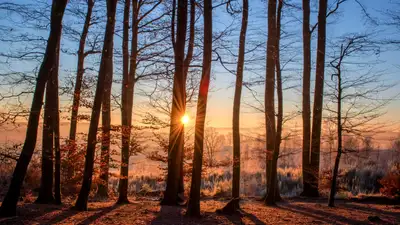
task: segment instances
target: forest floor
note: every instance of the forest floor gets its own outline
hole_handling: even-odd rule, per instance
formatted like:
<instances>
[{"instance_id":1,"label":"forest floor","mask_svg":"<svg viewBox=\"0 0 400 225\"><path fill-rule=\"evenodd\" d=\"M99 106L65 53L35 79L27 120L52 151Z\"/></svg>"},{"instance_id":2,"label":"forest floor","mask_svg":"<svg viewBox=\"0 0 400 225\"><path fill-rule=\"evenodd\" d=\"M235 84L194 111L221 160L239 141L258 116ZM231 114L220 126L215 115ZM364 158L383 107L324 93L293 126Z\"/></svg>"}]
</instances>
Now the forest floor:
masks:
<instances>
[{"instance_id":1,"label":"forest floor","mask_svg":"<svg viewBox=\"0 0 400 225\"><path fill-rule=\"evenodd\" d=\"M59 206L31 204L24 203L18 206L18 216L11 218L0 218L0 224L133 224L137 225L144 224L236 224L400 224L400 205L389 205L366 202L359 202L347 200L337 200L336 207L334 208L327 207L326 199L315 199L311 200L299 198L293 199L287 199L283 202L279 203L276 207L267 207L261 202L249 199L242 200L241 205L243 211L242 215L226 216L214 212L225 205L227 201L211 200L212 199L201 201L202 218L198 219L192 219L184 216L186 209L182 207L160 206L158 202L144 199L132 201L132 204L124 205L115 205L112 201L104 202L89 202L89 211L81 212L70 210L71 204L64 204Z\"/></svg>"}]
</instances>

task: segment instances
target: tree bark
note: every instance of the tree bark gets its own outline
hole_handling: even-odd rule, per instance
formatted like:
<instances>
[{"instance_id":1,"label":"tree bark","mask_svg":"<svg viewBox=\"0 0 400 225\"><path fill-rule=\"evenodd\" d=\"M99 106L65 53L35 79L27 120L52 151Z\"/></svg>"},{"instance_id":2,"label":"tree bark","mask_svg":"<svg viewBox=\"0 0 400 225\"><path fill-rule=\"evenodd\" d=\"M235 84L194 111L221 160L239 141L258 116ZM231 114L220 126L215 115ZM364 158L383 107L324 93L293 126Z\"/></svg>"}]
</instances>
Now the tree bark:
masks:
<instances>
[{"instance_id":1,"label":"tree bark","mask_svg":"<svg viewBox=\"0 0 400 225\"><path fill-rule=\"evenodd\" d=\"M280 62L280 54L279 50L280 42L281 17L281 15L283 4L283 0L278 0L278 8L276 20L276 29L275 50L274 57L276 70L277 88L278 106L277 129L276 128L274 147L271 165L268 190L265 202L268 205L275 205L276 201L281 199L278 186L277 173L277 164L279 155L281 139L282 128L283 122L283 101L282 84Z\"/></svg>"},{"instance_id":2,"label":"tree bark","mask_svg":"<svg viewBox=\"0 0 400 225\"><path fill-rule=\"evenodd\" d=\"M336 192L336 187L338 172L340 160L342 152L342 132L341 111L342 92L341 85L341 80L340 71L337 76L338 80L338 92L337 101L338 99L337 108L337 125L338 139L337 154L335 160L332 176L331 188L328 202L328 206L333 207L334 207L334 200Z\"/></svg>"},{"instance_id":3,"label":"tree bark","mask_svg":"<svg viewBox=\"0 0 400 225\"><path fill-rule=\"evenodd\" d=\"M187 52L186 57L184 62L185 68L184 67L185 85L184 89L185 91L185 105L184 107L186 112L186 83L190 65L193 57L194 44L195 32L196 10L196 4L195 0L190 0L190 15L189 36ZM178 198L180 198L185 195L184 194L184 176L185 176L183 167L185 155L183 151L183 154L181 154L180 171L178 193ZM184 132L184 129L182 129L182 135L181 133L183 140L185 136ZM178 201L182 201L183 203L183 199L178 199ZM183 145L182 149L184 150L184 142Z\"/></svg>"},{"instance_id":4,"label":"tree bark","mask_svg":"<svg viewBox=\"0 0 400 225\"><path fill-rule=\"evenodd\" d=\"M125 76L123 82L124 87L122 88L123 94L123 99L121 112L122 118L122 127L123 125L122 134L122 157L121 172L120 177L119 196L118 203L129 203L127 196L128 188L128 174L129 168L130 146L130 141L132 126L133 97L134 91L134 87L136 80L137 57L138 55L138 31L139 27L138 23L139 17L139 9L137 0L132 0L132 33L131 50L129 66L129 72L124 70ZM124 48L125 48L124 52L126 56L130 56L129 55L126 41ZM127 21L129 18L129 10L127 17ZM124 24L129 26L129 22ZM128 38L128 35L123 37ZM124 68L127 70L128 67Z\"/></svg>"},{"instance_id":5,"label":"tree bark","mask_svg":"<svg viewBox=\"0 0 400 225\"><path fill-rule=\"evenodd\" d=\"M312 175L310 167L310 149L311 127L310 95L311 63L311 43L310 20L310 0L303 0L302 5L303 3L303 79L302 102L302 118L303 122L302 153L302 165L303 187L303 191L301 195L305 196L309 196L311 192L311 183L310 178Z\"/></svg>"},{"instance_id":6,"label":"tree bark","mask_svg":"<svg viewBox=\"0 0 400 225\"><path fill-rule=\"evenodd\" d=\"M196 217L200 217L200 197L201 179L204 135L204 126L206 117L207 101L209 88L212 56L212 0L204 0L204 35L203 58L202 76L200 82L196 116L195 133L195 141L193 162L192 177L189 201L186 215Z\"/></svg>"},{"instance_id":7,"label":"tree bark","mask_svg":"<svg viewBox=\"0 0 400 225\"><path fill-rule=\"evenodd\" d=\"M102 132L101 141L100 164L100 172L98 188L96 195L98 198L102 198L107 199L108 197L108 185L109 163L110 152L111 132L111 95L112 81L112 77L107 76L105 80L104 93L102 104ZM108 76L111 73L107 73Z\"/></svg>"},{"instance_id":8,"label":"tree bark","mask_svg":"<svg viewBox=\"0 0 400 225\"><path fill-rule=\"evenodd\" d=\"M53 98L55 107L53 111L54 115L54 126L53 124L54 132L54 142L55 162L54 186L54 191L55 203L60 205L62 203L61 196L61 163L60 140L60 124L59 97L59 90L58 92L59 84L59 78L58 70L55 71L56 76L52 76L52 82L54 82L54 90L53 92L54 94ZM58 49L57 56L57 69L59 66L59 51ZM60 39L58 43L58 47L60 50Z\"/></svg>"},{"instance_id":9,"label":"tree bark","mask_svg":"<svg viewBox=\"0 0 400 225\"><path fill-rule=\"evenodd\" d=\"M80 37L78 53L77 72L74 90L73 103L71 113L71 117L69 137L69 151L68 156L72 156L76 151L76 145L75 140L76 142L77 122L78 114L80 103L80 97L82 85L83 77L85 69L84 70L85 50L86 40L88 33L90 25L92 15L92 11L94 6L94 0L87 0L87 11L85 20L82 32ZM72 165L70 165L67 172L70 177L74 176L74 169Z\"/></svg>"},{"instance_id":10,"label":"tree bark","mask_svg":"<svg viewBox=\"0 0 400 225\"><path fill-rule=\"evenodd\" d=\"M337 118L337 152L332 173L332 177L330 193L328 201L328 206L330 207L334 207L335 193L336 195L337 189L337 179L339 167L340 160L342 152L342 117L341 113L342 105L342 95L343 91L342 87L341 66L342 61L343 59L347 54L346 52L349 47L351 43L350 41L348 45L347 45L346 49L344 49L342 44L341 48L340 55L338 63L335 67L337 73L333 75L337 77ZM332 66L332 61L331 64Z\"/></svg>"},{"instance_id":11,"label":"tree bark","mask_svg":"<svg viewBox=\"0 0 400 225\"><path fill-rule=\"evenodd\" d=\"M266 73L265 96L265 113L266 135L266 151L267 149L266 163L267 185L266 183L267 196L265 200L267 200L271 185L273 174L273 169L274 165L273 159L275 144L275 138L276 133L275 128L275 108L274 103L275 81L276 40L276 0L268 0L268 28L267 51L267 64Z\"/></svg>"},{"instance_id":12,"label":"tree bark","mask_svg":"<svg viewBox=\"0 0 400 225\"><path fill-rule=\"evenodd\" d=\"M248 0L243 0L243 6L242 21L239 44L238 64L237 65L236 82L234 95L233 112L232 128L233 148L233 168L232 191L232 198L231 202L226 205L222 210L223 213L231 214L235 212L240 209L239 201L240 195L240 134L240 111L241 97L243 82L243 75L245 55L245 50L246 38L248 19Z\"/></svg>"},{"instance_id":13,"label":"tree bark","mask_svg":"<svg viewBox=\"0 0 400 225\"><path fill-rule=\"evenodd\" d=\"M50 34L48 40L45 54L38 74L36 86L34 93L30 112L28 122L26 135L24 145L14 171L10 186L1 206L0 212L0 216L4 217L16 215L16 207L20 195L20 191L28 166L33 154L36 144L38 127L41 110L46 83L48 80L52 71L56 69L57 62L56 64L58 45L58 40L60 39L62 28L62 21L65 9L67 4L67 0L60 0L56 1L53 1L51 12L51 17Z\"/></svg>"},{"instance_id":14,"label":"tree bark","mask_svg":"<svg viewBox=\"0 0 400 225\"><path fill-rule=\"evenodd\" d=\"M310 189L309 196L313 196L318 197L319 195L318 187L319 179L320 148L321 129L322 123L323 96L324 80L325 59L326 37L326 22L327 4L327 0L320 0L319 3L318 28L317 55L316 75L316 79L314 92L314 100L312 132L311 147L311 164L310 169L312 174L311 179L311 185Z\"/></svg>"},{"instance_id":15,"label":"tree bark","mask_svg":"<svg viewBox=\"0 0 400 225\"><path fill-rule=\"evenodd\" d=\"M54 113L53 114L54 106L54 102L52 99L55 93L53 93L54 79L53 80L54 72L53 70L50 78L46 86L46 91L44 111L43 131L42 138L42 153L41 176L41 180L39 193L38 197L35 202L41 204L48 204L54 202L53 189L53 143L54 125L53 121Z\"/></svg>"},{"instance_id":16,"label":"tree bark","mask_svg":"<svg viewBox=\"0 0 400 225\"><path fill-rule=\"evenodd\" d=\"M80 210L87 210L87 203L91 186L92 180L94 162L94 158L96 142L96 138L100 114L101 105L103 100L103 96L105 85L106 79L112 79L113 49L113 40L115 24L115 16L116 12L117 0L107 0L107 22L102 53L102 56L97 85L95 95L90 124L88 135L88 140L86 152L84 172L83 180L80 192L77 200L75 204L75 209Z\"/></svg>"},{"instance_id":17,"label":"tree bark","mask_svg":"<svg viewBox=\"0 0 400 225\"><path fill-rule=\"evenodd\" d=\"M175 67L173 90L173 96L171 113L170 130L168 153L168 169L166 189L164 195L161 205L176 205L178 202L179 185L181 172L181 164L183 149L184 137L182 136L184 127L180 120L185 113L186 89L185 91L184 57L184 53L186 38L187 14L187 8L188 4L187 0L178 0L176 42L174 43Z\"/></svg>"}]
</instances>

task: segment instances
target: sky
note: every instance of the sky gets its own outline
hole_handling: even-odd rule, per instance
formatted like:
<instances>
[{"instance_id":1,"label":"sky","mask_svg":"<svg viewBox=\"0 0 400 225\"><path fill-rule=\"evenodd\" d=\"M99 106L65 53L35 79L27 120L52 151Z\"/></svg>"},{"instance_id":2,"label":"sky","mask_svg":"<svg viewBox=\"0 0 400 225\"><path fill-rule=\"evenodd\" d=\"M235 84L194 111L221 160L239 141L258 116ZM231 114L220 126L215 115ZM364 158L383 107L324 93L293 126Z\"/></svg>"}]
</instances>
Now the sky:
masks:
<instances>
[{"instance_id":1,"label":"sky","mask_svg":"<svg viewBox=\"0 0 400 225\"><path fill-rule=\"evenodd\" d=\"M290 80L284 84L284 87L295 87L284 91L284 111L288 114L292 112L301 110L301 71L302 67L301 28L301 11L291 10L290 12L284 11L283 26L283 32L292 35L288 38L282 40L282 45L290 45L287 49L281 51L283 60L295 59L287 64L282 75ZM383 39L389 37L399 37L400 31L396 34L381 26L376 27L370 24L365 17L361 8L354 0L349 0L341 5L337 13L328 18L327 33L327 63L331 52L329 45L336 42L338 37L353 33L374 33L375 39ZM214 78L211 82L211 90L207 110L207 125L222 128L231 128L232 120L232 113L235 76L229 73L216 62L213 62L212 72ZM250 46L255 42L266 43L267 24L266 17L266 1L252 0L250 4L248 37L247 39ZM398 59L400 52L394 49L390 49L381 53L378 58L374 56L359 59L360 63L380 61L372 66L375 71L385 71L384 79L390 83L400 82L400 63ZM248 105L256 105L256 102L248 89L244 88L241 113L241 128L259 128L262 124L264 119L262 114L255 111ZM385 12L393 6L394 0L360 0L369 14L377 20L386 20ZM220 31L234 20L234 24L238 26L240 21L240 16L233 17L223 12L224 8L214 10L214 32ZM257 62L245 65L244 78L246 82L257 78L256 73L260 76L265 76L265 53ZM394 130L399 129L397 113L400 109L400 104L399 100L394 100L386 108L387 114L380 119L391 122ZM76 56L61 54L61 68L60 72L62 77L73 75L76 65ZM15 70L32 68L32 64L15 61L7 68L0 66L0 70L4 71L11 68ZM145 110L146 98L136 97L134 109L141 113ZM382 95L385 97L392 97L398 93L399 86L396 86ZM253 87L260 101L263 101L263 85ZM189 126L194 126L195 108L190 108L187 112L191 119ZM233 43L238 43L238 29L228 39ZM291 120L290 126L296 125L301 127L301 116ZM119 124L119 110L114 110L112 120ZM311 16L311 23L315 23L318 14L314 10ZM0 42L0 46L4 49L12 49L8 44ZM32 3L32 0L17 0L18 3ZM119 85L114 85L113 92L120 92ZM0 25L9 23L4 18L0 18ZM317 1L312 0L312 9L316 9ZM316 35L313 35L312 47L315 48ZM326 68L326 80L330 77L330 71ZM237 52L237 46L232 46L232 52ZM315 52L312 52L312 61L315 62ZM371 68L357 68L358 72ZM26 104L30 104L30 98L25 98ZM69 103L70 99L62 99L62 102ZM116 45L121 42L116 36ZM46 32L41 31L42 36L46 37ZM331 8L334 1L328 1ZM301 1L290 1L297 4ZM63 41L67 47L69 44ZM77 48L76 44L71 48ZM265 49L265 45L259 48ZM134 118L138 119L138 113ZM252 57L250 53L247 57Z\"/></svg>"}]
</instances>

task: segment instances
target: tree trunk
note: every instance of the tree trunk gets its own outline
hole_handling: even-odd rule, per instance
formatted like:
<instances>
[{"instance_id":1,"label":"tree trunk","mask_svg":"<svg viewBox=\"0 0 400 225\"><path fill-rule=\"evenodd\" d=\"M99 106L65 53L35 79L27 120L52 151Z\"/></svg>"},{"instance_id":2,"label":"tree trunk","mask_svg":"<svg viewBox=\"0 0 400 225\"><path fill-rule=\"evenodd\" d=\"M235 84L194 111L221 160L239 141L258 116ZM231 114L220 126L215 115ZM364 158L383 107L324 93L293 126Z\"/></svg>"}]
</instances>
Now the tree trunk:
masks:
<instances>
[{"instance_id":1,"label":"tree trunk","mask_svg":"<svg viewBox=\"0 0 400 225\"><path fill-rule=\"evenodd\" d=\"M30 112L28 122L26 135L24 145L20 156L16 165L8 191L2 203L0 211L0 216L4 217L16 215L16 207L20 195L20 191L28 166L33 154L36 144L39 121L43 99L45 87L50 75L56 69L56 64L58 45L58 40L60 39L62 28L62 20L66 6L68 0L59 0L57 1L53 1L51 12L51 17L50 34L48 40L45 54L38 74L36 86L34 93Z\"/></svg>"},{"instance_id":2,"label":"tree trunk","mask_svg":"<svg viewBox=\"0 0 400 225\"><path fill-rule=\"evenodd\" d=\"M337 179L339 167L340 160L342 152L342 118L341 114L342 104L342 96L341 63L343 58L346 54L343 49L343 45L342 44L341 51L341 56L339 60L338 64L336 67L337 75L336 73L337 79L337 85L338 83L337 92L337 134L338 132L337 141L338 139L337 148L337 154L335 160L334 167L332 173L332 177L330 193L328 201L328 206L330 207L334 207L334 202L335 196L337 189Z\"/></svg>"},{"instance_id":3,"label":"tree trunk","mask_svg":"<svg viewBox=\"0 0 400 225\"><path fill-rule=\"evenodd\" d=\"M83 180L80 192L77 200L74 207L78 210L87 210L87 203L91 186L94 162L94 158L96 142L96 138L100 114L101 105L103 100L103 96L105 85L106 79L112 79L113 49L113 40L115 24L115 16L116 12L117 0L107 0L107 22L102 53L102 56L97 85L95 94L93 107L92 112L90 125L88 135L88 140L86 152Z\"/></svg>"},{"instance_id":4,"label":"tree trunk","mask_svg":"<svg viewBox=\"0 0 400 225\"><path fill-rule=\"evenodd\" d=\"M76 151L76 145L75 140L76 142L77 123L78 113L80 102L80 97L83 78L84 73L85 69L84 70L85 50L86 40L90 25L92 15L92 11L94 4L94 0L88 0L87 3L88 6L85 20L83 29L81 35L79 45L78 53L77 72L74 91L73 102L71 114L70 130L69 135L69 151L68 155L70 160L74 160L70 158ZM74 169L72 161L68 169L68 176L70 177L74 176Z\"/></svg>"},{"instance_id":5,"label":"tree trunk","mask_svg":"<svg viewBox=\"0 0 400 225\"><path fill-rule=\"evenodd\" d=\"M123 94L123 99L121 112L122 118L122 127L123 125L122 134L122 155L121 159L122 161L121 168L119 192L119 196L118 203L129 203L127 195L128 191L128 174L129 168L130 146L130 140L132 128L132 119L133 103L134 87L136 80L137 57L138 55L138 31L139 27L138 22L139 18L139 11L138 4L137 0L132 0L132 33L131 50L129 66L129 73L128 70L128 66L124 64L125 68L123 82L124 87L122 88ZM124 32L126 32L125 40L125 45L123 46L124 52L125 57L129 57L127 43L128 45L128 27L124 28ZM129 10L125 14L127 22L124 23L124 26L129 26ZM128 64L128 58L125 58L125 63ZM126 8L130 6L125 5Z\"/></svg>"},{"instance_id":6,"label":"tree trunk","mask_svg":"<svg viewBox=\"0 0 400 225\"><path fill-rule=\"evenodd\" d=\"M195 141L193 162L192 177L189 201L186 215L196 217L200 217L200 195L201 181L202 163L203 153L204 131L204 126L206 117L207 101L209 88L212 54L212 0L204 0L204 35L203 58L202 77L201 77L198 100L197 106L195 130Z\"/></svg>"},{"instance_id":7,"label":"tree trunk","mask_svg":"<svg viewBox=\"0 0 400 225\"><path fill-rule=\"evenodd\" d=\"M112 81L112 77L106 76L105 83L102 106L102 131L101 142L100 165L100 172L98 189L96 194L98 198L108 199L108 185L109 163L111 135L111 95ZM110 76L110 73L106 74Z\"/></svg>"},{"instance_id":8,"label":"tree trunk","mask_svg":"<svg viewBox=\"0 0 400 225\"><path fill-rule=\"evenodd\" d=\"M53 76L55 76L54 70L53 70L47 83L46 87L46 91L44 111L43 131L42 140L42 153L41 176L41 181L39 193L38 197L35 202L41 204L48 204L54 202L53 191L53 147L54 115L53 111L55 106L53 101L54 95L54 80Z\"/></svg>"},{"instance_id":9,"label":"tree trunk","mask_svg":"<svg viewBox=\"0 0 400 225\"><path fill-rule=\"evenodd\" d=\"M173 89L173 96L171 113L170 130L168 153L168 169L166 189L164 195L161 205L176 205L178 202L178 196L181 171L181 163L183 151L183 145L184 141L183 132L184 127L180 120L185 113L185 100L186 92L185 88L184 59L184 52L186 36L187 16L187 8L188 4L187 0L178 0L177 29L176 42L174 43L175 63L175 69Z\"/></svg>"},{"instance_id":10,"label":"tree trunk","mask_svg":"<svg viewBox=\"0 0 400 225\"><path fill-rule=\"evenodd\" d=\"M311 183L310 178L312 175L310 167L310 150L311 126L310 95L311 64L311 43L310 20L310 0L303 0L303 65L303 80L302 103L303 134L302 157L302 165L303 187L303 191L301 195L305 196L309 196L311 192Z\"/></svg>"},{"instance_id":11,"label":"tree trunk","mask_svg":"<svg viewBox=\"0 0 400 225\"><path fill-rule=\"evenodd\" d=\"M248 0L243 0L243 6L242 21L239 44L239 49L236 79L233 108L232 132L233 144L233 168L232 191L232 198L231 202L226 205L222 210L223 213L231 214L235 212L240 209L239 201L240 195L240 134L240 111L241 97L243 81L243 75L245 55L245 50L246 36L248 20Z\"/></svg>"},{"instance_id":12,"label":"tree trunk","mask_svg":"<svg viewBox=\"0 0 400 225\"><path fill-rule=\"evenodd\" d=\"M311 153L311 163L310 170L312 174L311 179L311 185L310 189L309 196L313 196L318 197L319 195L318 187L319 179L320 148L321 129L322 123L323 94L324 80L325 58L326 36L326 20L327 4L327 0L320 0L319 3L318 28L317 58L316 73L316 79L314 93L313 123L312 126Z\"/></svg>"},{"instance_id":13,"label":"tree trunk","mask_svg":"<svg viewBox=\"0 0 400 225\"><path fill-rule=\"evenodd\" d=\"M62 204L61 197L61 163L60 140L60 127L59 94L59 90L58 92L59 84L59 73L56 69L50 81L54 82L53 89L52 93L53 93L54 108L52 112L54 116L53 117L54 142L55 162L54 186L54 195L56 204ZM59 66L59 60L60 38L58 44L58 49L56 57L57 69Z\"/></svg>"},{"instance_id":14,"label":"tree trunk","mask_svg":"<svg viewBox=\"0 0 400 225\"><path fill-rule=\"evenodd\" d=\"M275 182L271 179L274 175L273 167L274 167L273 157L274 153L276 133L275 130L275 109L274 103L275 81L275 69L276 47L276 0L268 0L268 29L267 52L267 64L266 73L265 96L265 113L266 135L266 148L267 152L266 161L267 186L266 184L267 196L265 200L269 199L268 198L268 193L273 189L275 192L275 187L271 183L272 181L275 186ZM271 195L274 196L274 193Z\"/></svg>"},{"instance_id":15,"label":"tree trunk","mask_svg":"<svg viewBox=\"0 0 400 225\"><path fill-rule=\"evenodd\" d=\"M185 68L184 67L185 85L184 89L185 91L185 105L184 107L186 112L186 83L190 65L193 57L194 42L195 34L196 8L196 4L195 0L190 0L190 15L189 36L187 54L184 62ZM183 203L184 199L179 199L180 198L184 197L184 176L185 176L183 167L185 155L183 151L182 155L181 153L180 171L178 192L178 201ZM183 129L181 134L183 138L185 137L184 133L184 129ZM182 149L184 150L184 142L183 145Z\"/></svg>"},{"instance_id":16,"label":"tree trunk","mask_svg":"<svg viewBox=\"0 0 400 225\"><path fill-rule=\"evenodd\" d=\"M282 140L283 115L283 101L282 78L281 72L280 55L280 48L281 26L281 17L283 4L283 0L278 0L277 17L277 30L276 35L277 33L276 46L276 65L275 63L276 69L276 82L278 102L277 126L275 145L274 153L276 155L274 160L278 160L278 158L280 151L280 147ZM274 200L277 201L283 200L282 199L279 192L279 187L277 178L275 178L276 182L274 194ZM277 167L272 169L277 170Z\"/></svg>"},{"instance_id":17,"label":"tree trunk","mask_svg":"<svg viewBox=\"0 0 400 225\"><path fill-rule=\"evenodd\" d=\"M341 154L342 154L342 135L341 114L341 79L339 74L338 79L338 103L337 107L338 107L337 117L337 121L338 127L337 125L338 139L337 154L335 160L334 166L332 174L331 188L328 202L328 206L333 207L334 207L334 200L336 192L336 187L338 172Z\"/></svg>"}]
</instances>

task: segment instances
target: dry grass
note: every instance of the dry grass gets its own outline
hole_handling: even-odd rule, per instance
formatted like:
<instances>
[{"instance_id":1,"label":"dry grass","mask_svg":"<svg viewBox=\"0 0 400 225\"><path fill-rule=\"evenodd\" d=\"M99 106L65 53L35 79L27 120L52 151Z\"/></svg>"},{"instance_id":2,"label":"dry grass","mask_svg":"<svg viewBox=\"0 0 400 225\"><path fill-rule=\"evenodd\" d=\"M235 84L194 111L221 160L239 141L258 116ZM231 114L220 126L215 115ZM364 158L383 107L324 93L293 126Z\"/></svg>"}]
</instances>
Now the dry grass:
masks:
<instances>
[{"instance_id":1,"label":"dry grass","mask_svg":"<svg viewBox=\"0 0 400 225\"><path fill-rule=\"evenodd\" d=\"M145 200L141 201L133 201L133 203L128 205L114 205L114 202L97 202L89 203L89 211L81 212L70 210L70 204L60 206L25 204L20 205L18 211L18 216L13 218L0 219L0 224L138 224L248 224L373 224L368 219L369 216L377 216L381 219L380 224L400 224L400 207L392 205L384 205L361 203L339 200L336 208L330 208L326 206L326 200L317 200L307 201L303 199L297 199L287 200L276 207L268 207L259 202L247 199L241 202L242 208L245 213L241 216L227 216L216 214L215 210L224 206L225 202L213 200L204 200L201 205L203 218L199 219L191 219L184 216L185 209L180 207L170 207L160 206L158 202Z\"/></svg>"}]
</instances>

